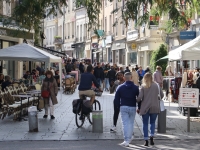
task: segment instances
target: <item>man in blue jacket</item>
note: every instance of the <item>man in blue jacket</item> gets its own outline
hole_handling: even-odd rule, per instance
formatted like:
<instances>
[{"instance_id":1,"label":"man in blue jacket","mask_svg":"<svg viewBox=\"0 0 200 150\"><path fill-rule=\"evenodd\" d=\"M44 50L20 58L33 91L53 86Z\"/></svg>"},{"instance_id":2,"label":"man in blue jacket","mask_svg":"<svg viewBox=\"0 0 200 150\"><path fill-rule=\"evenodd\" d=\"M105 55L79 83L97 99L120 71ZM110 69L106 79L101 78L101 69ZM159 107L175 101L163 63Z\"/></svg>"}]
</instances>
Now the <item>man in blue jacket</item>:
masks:
<instances>
[{"instance_id":1,"label":"man in blue jacket","mask_svg":"<svg viewBox=\"0 0 200 150\"><path fill-rule=\"evenodd\" d=\"M97 88L101 91L100 85L98 83L95 77L92 73L93 72L93 68L90 64L87 68L87 72L86 73L82 73L81 76L81 78L80 83L78 88L79 92L79 96L81 100L84 97L81 95L85 95L91 98L90 100L91 104L92 105L95 99L95 92L91 89L92 85L93 82L96 87Z\"/></svg>"},{"instance_id":2,"label":"man in blue jacket","mask_svg":"<svg viewBox=\"0 0 200 150\"><path fill-rule=\"evenodd\" d=\"M139 94L139 89L132 81L132 77L131 73L128 72L124 74L125 81L122 85L118 86L115 96L114 103L116 106L120 108L121 115L122 121L124 138L124 142L120 144L127 147L131 141L132 137L133 130L135 117L136 113L136 99Z\"/></svg>"}]
</instances>

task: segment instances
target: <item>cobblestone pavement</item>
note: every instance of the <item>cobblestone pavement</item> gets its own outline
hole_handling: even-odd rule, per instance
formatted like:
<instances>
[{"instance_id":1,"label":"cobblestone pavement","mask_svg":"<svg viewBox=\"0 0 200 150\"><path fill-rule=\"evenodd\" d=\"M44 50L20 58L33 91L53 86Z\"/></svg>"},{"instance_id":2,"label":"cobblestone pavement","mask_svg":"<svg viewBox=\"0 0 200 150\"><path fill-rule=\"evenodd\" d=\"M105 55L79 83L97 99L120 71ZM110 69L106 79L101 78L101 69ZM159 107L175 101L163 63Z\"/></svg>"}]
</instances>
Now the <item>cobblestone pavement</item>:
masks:
<instances>
[{"instance_id":1,"label":"cobblestone pavement","mask_svg":"<svg viewBox=\"0 0 200 150\"><path fill-rule=\"evenodd\" d=\"M108 92L104 92L102 96L97 98L100 102L102 107L103 113L103 117L104 133L92 133L92 127L87 120L83 127L78 129L75 123L75 116L72 112L72 100L78 98L78 90L72 95L67 95L59 93L58 97L59 103L55 107L55 120L43 119L44 111L38 113L39 128L39 132L33 133L28 132L29 128L28 125L28 121L13 121L13 116L7 117L4 120L0 120L0 141L19 140L79 140L102 139L123 139L123 136L121 124L121 118L119 117L116 133L110 133L110 128L112 124L113 110L113 101L114 95L109 94ZM186 117L180 115L177 109L177 104L171 103L169 109L169 104L167 101L165 104L168 111L167 114L167 134L160 134L156 133L156 138L161 139L200 139L200 122L197 121L191 122L191 132L187 134L187 122ZM134 130L135 139L143 139L142 125L142 121L141 117L137 114L135 119Z\"/></svg>"}]
</instances>

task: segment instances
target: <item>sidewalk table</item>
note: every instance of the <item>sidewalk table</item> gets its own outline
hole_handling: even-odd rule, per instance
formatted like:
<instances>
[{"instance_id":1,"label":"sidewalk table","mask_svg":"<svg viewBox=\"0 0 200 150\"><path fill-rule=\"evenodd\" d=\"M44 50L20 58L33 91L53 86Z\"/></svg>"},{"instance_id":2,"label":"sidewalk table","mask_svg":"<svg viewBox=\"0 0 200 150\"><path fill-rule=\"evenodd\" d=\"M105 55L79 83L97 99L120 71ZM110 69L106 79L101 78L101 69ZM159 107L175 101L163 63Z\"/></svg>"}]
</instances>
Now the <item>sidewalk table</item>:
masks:
<instances>
[{"instance_id":1,"label":"sidewalk table","mask_svg":"<svg viewBox=\"0 0 200 150\"><path fill-rule=\"evenodd\" d=\"M29 91L26 91L26 93L31 95L32 96L38 94L37 98L38 96L38 103L37 108L40 112L41 110L39 108L39 98L40 98L39 94L41 94L41 90L33 90Z\"/></svg>"},{"instance_id":2,"label":"sidewalk table","mask_svg":"<svg viewBox=\"0 0 200 150\"><path fill-rule=\"evenodd\" d=\"M18 118L20 122L23 118L24 121L28 121L22 117L22 101L23 99L21 98L28 98L28 105L29 103L29 98L33 96L27 95L11 95L14 97L20 97L21 99L21 106L20 117Z\"/></svg>"}]
</instances>

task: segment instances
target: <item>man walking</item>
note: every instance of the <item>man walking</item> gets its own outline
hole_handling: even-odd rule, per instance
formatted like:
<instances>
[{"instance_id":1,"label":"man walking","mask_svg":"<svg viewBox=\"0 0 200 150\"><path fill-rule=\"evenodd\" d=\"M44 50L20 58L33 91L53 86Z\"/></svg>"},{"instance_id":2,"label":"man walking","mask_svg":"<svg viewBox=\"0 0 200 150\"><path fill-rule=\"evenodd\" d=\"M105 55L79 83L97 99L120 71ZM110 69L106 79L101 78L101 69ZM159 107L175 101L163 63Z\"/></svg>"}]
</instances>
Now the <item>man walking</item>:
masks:
<instances>
[{"instance_id":1,"label":"man walking","mask_svg":"<svg viewBox=\"0 0 200 150\"><path fill-rule=\"evenodd\" d=\"M96 68L95 66L94 73L95 78L96 76L97 81L100 86L100 88L104 81L104 75L103 68L102 68L100 63L98 61L97 66Z\"/></svg>"},{"instance_id":2,"label":"man walking","mask_svg":"<svg viewBox=\"0 0 200 150\"><path fill-rule=\"evenodd\" d=\"M122 121L124 138L124 142L120 144L126 147L128 147L130 142L131 142L133 130L135 117L136 113L136 99L139 94L139 89L132 81L132 77L131 73L125 73L124 77L125 79L125 83L124 83L118 87L115 95L114 104L115 104L117 108L118 106L120 109Z\"/></svg>"}]
</instances>

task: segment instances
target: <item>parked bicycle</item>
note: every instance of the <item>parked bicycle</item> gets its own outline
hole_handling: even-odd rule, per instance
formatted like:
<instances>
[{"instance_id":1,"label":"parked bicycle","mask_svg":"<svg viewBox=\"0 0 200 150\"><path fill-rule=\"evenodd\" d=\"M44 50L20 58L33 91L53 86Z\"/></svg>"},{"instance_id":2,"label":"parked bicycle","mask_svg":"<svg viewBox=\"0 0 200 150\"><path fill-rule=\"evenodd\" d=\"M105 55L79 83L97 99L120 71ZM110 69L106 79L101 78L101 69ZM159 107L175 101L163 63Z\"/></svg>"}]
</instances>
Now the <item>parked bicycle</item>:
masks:
<instances>
[{"instance_id":1,"label":"parked bicycle","mask_svg":"<svg viewBox=\"0 0 200 150\"><path fill-rule=\"evenodd\" d=\"M84 98L83 99L79 99L75 101L77 104L78 105L73 104L73 111L75 114L75 121L78 128L82 127L86 119L87 117L87 119L92 126L92 121L90 117L91 117L90 114L93 110L101 110L101 105L99 101L95 99L92 106L90 106L90 100L87 99L88 96L87 95L83 95ZM100 96L102 95L102 91L99 91L95 89L94 92L95 90L95 96ZM87 107L84 105L89 105L89 107Z\"/></svg>"}]
</instances>

